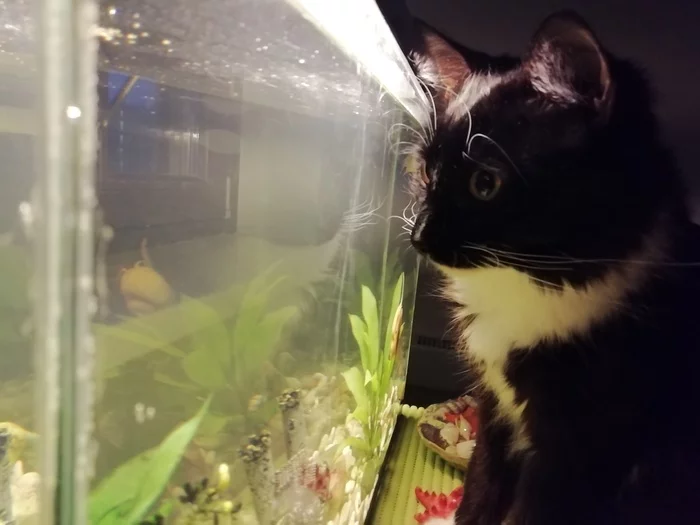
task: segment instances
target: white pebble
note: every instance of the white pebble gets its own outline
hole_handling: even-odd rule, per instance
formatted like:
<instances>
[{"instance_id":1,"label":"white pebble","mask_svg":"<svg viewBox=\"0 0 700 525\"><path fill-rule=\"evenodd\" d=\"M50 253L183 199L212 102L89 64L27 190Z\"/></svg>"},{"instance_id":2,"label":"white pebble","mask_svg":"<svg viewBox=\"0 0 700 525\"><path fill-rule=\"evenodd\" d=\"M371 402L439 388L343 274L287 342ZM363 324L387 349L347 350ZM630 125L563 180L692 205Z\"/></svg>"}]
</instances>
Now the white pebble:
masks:
<instances>
[{"instance_id":1,"label":"white pebble","mask_svg":"<svg viewBox=\"0 0 700 525\"><path fill-rule=\"evenodd\" d=\"M469 458L472 454L475 445L475 441L465 441L457 444L456 447L457 455L462 458Z\"/></svg>"},{"instance_id":2,"label":"white pebble","mask_svg":"<svg viewBox=\"0 0 700 525\"><path fill-rule=\"evenodd\" d=\"M460 433L456 426L452 424L448 424L440 430L440 435L443 440L449 445L455 445L459 438Z\"/></svg>"},{"instance_id":3,"label":"white pebble","mask_svg":"<svg viewBox=\"0 0 700 525\"><path fill-rule=\"evenodd\" d=\"M471 440L471 432L472 430L470 425L467 420L461 417L457 420L457 424L459 431L460 435L466 440Z\"/></svg>"}]
</instances>

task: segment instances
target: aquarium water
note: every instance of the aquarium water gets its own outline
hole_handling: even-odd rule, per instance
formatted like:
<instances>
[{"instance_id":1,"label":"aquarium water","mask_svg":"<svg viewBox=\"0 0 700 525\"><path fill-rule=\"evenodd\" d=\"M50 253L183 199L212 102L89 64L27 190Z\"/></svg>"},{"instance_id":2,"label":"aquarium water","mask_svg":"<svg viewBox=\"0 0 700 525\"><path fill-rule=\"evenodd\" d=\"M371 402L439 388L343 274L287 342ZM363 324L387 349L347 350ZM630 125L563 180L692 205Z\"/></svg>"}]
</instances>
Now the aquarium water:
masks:
<instances>
[{"instance_id":1,"label":"aquarium water","mask_svg":"<svg viewBox=\"0 0 700 525\"><path fill-rule=\"evenodd\" d=\"M365 520L403 393L418 266L400 217L409 213L397 152L424 112L425 100L372 0L317 1L313 0L123 0L111 1L19 0L0 3L0 356L0 523L49 525L168 524L351 524Z\"/></svg>"}]
</instances>

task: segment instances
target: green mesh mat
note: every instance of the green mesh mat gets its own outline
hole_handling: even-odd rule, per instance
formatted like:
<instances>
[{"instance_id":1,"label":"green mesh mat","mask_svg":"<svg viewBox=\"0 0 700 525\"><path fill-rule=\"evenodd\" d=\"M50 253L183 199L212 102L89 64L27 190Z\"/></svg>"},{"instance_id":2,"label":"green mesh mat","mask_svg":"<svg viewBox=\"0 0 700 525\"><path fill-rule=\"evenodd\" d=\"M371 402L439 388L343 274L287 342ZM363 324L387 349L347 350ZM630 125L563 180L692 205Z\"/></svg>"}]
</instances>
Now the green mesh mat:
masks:
<instances>
[{"instance_id":1,"label":"green mesh mat","mask_svg":"<svg viewBox=\"0 0 700 525\"><path fill-rule=\"evenodd\" d=\"M398 419L391 446L386 457L366 525L407 525L416 524L414 516L423 511L415 496L415 488L419 487L423 490L448 493L463 483L464 473L451 466L433 452L427 449L420 440L416 427L417 419L421 413L420 409L404 406Z\"/></svg>"}]
</instances>

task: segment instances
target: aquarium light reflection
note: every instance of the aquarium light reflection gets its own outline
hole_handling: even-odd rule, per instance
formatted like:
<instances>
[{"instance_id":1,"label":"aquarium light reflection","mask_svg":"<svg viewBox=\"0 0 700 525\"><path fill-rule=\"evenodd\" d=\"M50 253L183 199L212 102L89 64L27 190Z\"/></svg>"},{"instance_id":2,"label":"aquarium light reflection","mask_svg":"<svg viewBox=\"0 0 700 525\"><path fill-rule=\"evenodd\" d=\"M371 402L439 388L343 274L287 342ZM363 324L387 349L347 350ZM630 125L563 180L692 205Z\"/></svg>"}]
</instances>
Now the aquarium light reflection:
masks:
<instances>
[{"instance_id":1,"label":"aquarium light reflection","mask_svg":"<svg viewBox=\"0 0 700 525\"><path fill-rule=\"evenodd\" d=\"M334 41L343 51L354 59L373 77L381 84L386 91L405 107L408 112L421 124L429 122L430 114L428 102L409 66L376 4L371 0L338 0L331 2L327 0L288 0L301 14Z\"/></svg>"},{"instance_id":2,"label":"aquarium light reflection","mask_svg":"<svg viewBox=\"0 0 700 525\"><path fill-rule=\"evenodd\" d=\"M69 105L66 109L66 114L69 119L79 119L82 114L82 112L80 108L74 105Z\"/></svg>"}]
</instances>

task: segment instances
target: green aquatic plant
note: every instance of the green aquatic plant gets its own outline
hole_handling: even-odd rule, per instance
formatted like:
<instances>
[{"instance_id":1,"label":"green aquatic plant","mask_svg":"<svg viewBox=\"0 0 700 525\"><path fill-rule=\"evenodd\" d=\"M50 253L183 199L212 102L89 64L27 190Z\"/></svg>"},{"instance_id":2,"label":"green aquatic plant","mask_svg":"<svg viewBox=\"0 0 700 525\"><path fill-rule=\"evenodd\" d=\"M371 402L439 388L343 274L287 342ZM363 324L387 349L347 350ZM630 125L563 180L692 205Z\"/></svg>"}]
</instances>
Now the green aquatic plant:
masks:
<instances>
[{"instance_id":1,"label":"green aquatic plant","mask_svg":"<svg viewBox=\"0 0 700 525\"><path fill-rule=\"evenodd\" d=\"M354 280L349 291L350 304L354 311L362 307L363 301L362 288L366 287L372 290L385 290L384 295L388 296L393 292L392 283L396 283L401 279L411 279L404 275L404 269L401 261L399 247L387 252L383 267L383 274L377 271L368 255L362 251L354 250L352 254L352 265ZM376 299L379 306L379 324L385 326L392 321L395 310L391 301L383 296Z\"/></svg>"},{"instance_id":2,"label":"green aquatic plant","mask_svg":"<svg viewBox=\"0 0 700 525\"><path fill-rule=\"evenodd\" d=\"M396 350L397 342L401 328L401 315L405 276L402 272L393 285L389 310L392 314L390 318L397 322L382 322L381 311L375 296L367 286L362 286L361 315L350 314L349 319L353 335L359 350L361 361L361 367L352 367L342 374L357 405L351 417L362 425L363 439L351 437L347 443L362 455L376 455L381 442L382 430L380 416L390 390L392 375L397 354Z\"/></svg>"},{"instance_id":3,"label":"green aquatic plant","mask_svg":"<svg viewBox=\"0 0 700 525\"><path fill-rule=\"evenodd\" d=\"M117 468L91 492L89 500L89 520L92 525L132 525L141 522L163 493L182 458L187 447L194 437L207 413L211 402L211 395L201 407L195 416L170 433L157 447L139 454Z\"/></svg>"},{"instance_id":4,"label":"green aquatic plant","mask_svg":"<svg viewBox=\"0 0 700 525\"><path fill-rule=\"evenodd\" d=\"M276 401L264 399L252 412L248 410L249 400L269 386L263 382L270 377L283 378L272 363L284 329L297 313L296 306L271 307L271 304L284 278L276 276L273 267L251 281L246 288L236 287L210 301L182 296L177 304L149 315L129 319L118 326L99 325L96 329L100 354L119 352L141 356L156 351L170 358L158 361L152 358L153 378L161 387L163 399L172 404L179 404L173 410L189 410L194 400L210 393L214 394L211 410L202 425L202 436L219 436L224 427L231 424L242 430L270 418L276 409ZM107 376L118 377L119 369L114 367L110 370L103 369Z\"/></svg>"}]
</instances>

